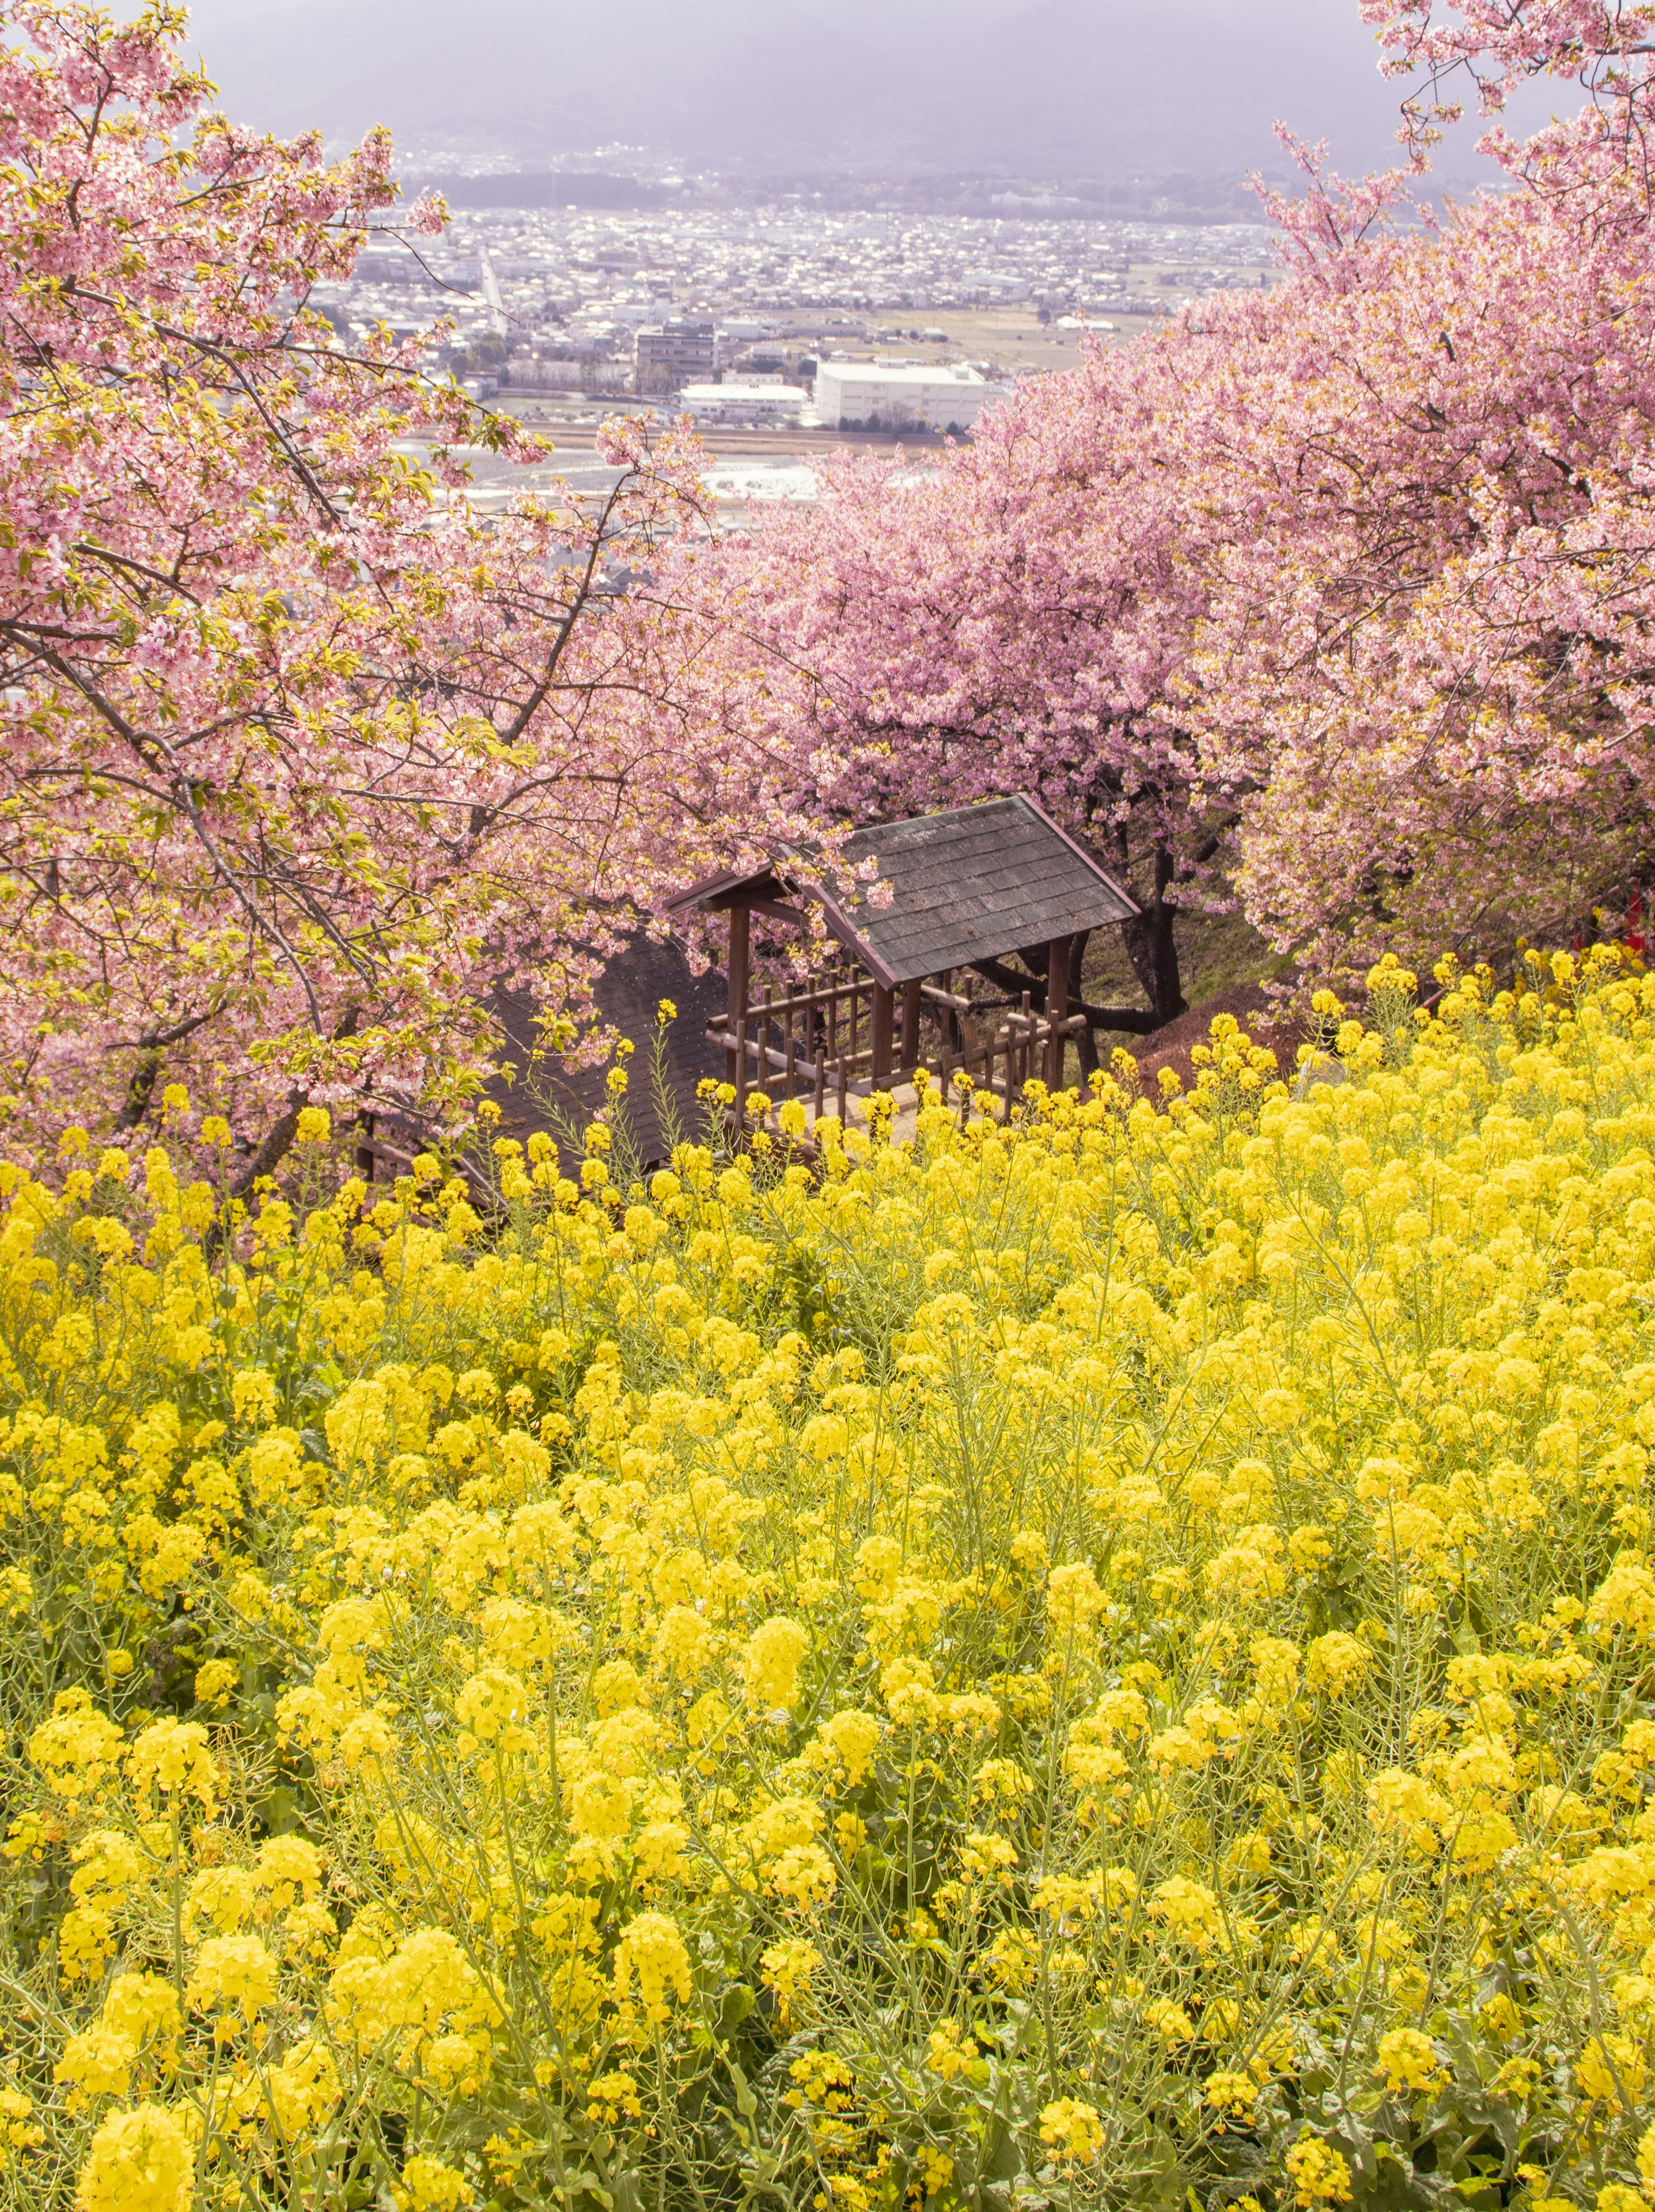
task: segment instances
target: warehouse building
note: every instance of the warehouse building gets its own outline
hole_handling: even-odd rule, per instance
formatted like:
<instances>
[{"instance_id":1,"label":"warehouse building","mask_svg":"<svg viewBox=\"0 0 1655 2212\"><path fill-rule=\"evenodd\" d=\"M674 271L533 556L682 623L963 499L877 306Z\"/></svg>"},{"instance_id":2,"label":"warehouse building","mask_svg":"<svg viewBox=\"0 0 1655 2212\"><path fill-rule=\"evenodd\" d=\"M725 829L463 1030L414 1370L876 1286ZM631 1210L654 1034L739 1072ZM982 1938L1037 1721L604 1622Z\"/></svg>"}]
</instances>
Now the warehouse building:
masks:
<instances>
[{"instance_id":1,"label":"warehouse building","mask_svg":"<svg viewBox=\"0 0 1655 2212\"><path fill-rule=\"evenodd\" d=\"M967 430L973 425L989 390L980 373L966 366L835 362L823 362L818 368L815 386L815 407L823 427L845 428Z\"/></svg>"},{"instance_id":2,"label":"warehouse building","mask_svg":"<svg viewBox=\"0 0 1655 2212\"><path fill-rule=\"evenodd\" d=\"M698 425L761 427L795 423L809 404L809 395L803 388L777 381L690 383L679 392L678 404Z\"/></svg>"}]
</instances>

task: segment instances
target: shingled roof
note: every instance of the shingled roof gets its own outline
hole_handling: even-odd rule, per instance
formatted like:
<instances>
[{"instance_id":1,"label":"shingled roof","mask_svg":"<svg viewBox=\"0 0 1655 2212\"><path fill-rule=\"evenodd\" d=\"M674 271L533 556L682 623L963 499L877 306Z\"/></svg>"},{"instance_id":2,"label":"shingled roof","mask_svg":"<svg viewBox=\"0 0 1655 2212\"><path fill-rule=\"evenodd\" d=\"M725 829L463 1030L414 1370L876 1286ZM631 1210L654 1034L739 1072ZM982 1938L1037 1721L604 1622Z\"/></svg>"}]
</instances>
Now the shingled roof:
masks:
<instances>
[{"instance_id":1,"label":"shingled roof","mask_svg":"<svg viewBox=\"0 0 1655 2212\"><path fill-rule=\"evenodd\" d=\"M1131 899L1083 847L1066 834L1034 800L1021 794L858 830L845 842L843 857L851 863L871 859L891 896L888 905L874 906L861 888L849 896L797 881L794 872L803 855L779 852L771 871L707 879L671 902L676 907L737 902L742 895L788 890L821 905L829 927L887 988L1128 918L1138 911Z\"/></svg>"}]
</instances>

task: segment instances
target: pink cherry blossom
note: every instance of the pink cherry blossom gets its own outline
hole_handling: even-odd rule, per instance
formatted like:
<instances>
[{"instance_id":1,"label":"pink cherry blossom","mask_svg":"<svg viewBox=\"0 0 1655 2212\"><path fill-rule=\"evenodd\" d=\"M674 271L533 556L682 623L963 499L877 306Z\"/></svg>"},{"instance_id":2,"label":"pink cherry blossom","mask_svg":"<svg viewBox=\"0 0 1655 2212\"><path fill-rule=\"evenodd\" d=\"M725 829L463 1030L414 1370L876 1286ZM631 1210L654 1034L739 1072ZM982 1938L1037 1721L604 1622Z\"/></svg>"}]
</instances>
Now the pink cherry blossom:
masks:
<instances>
[{"instance_id":1,"label":"pink cherry blossom","mask_svg":"<svg viewBox=\"0 0 1655 2212\"><path fill-rule=\"evenodd\" d=\"M1361 0L1362 15L1378 28L1387 53L1386 73L1407 84L1402 136L1410 143L1421 167L1444 125L1462 116L1465 93L1474 94L1480 113L1491 116L1503 110L1511 90L1525 81L1544 77L1575 81L1589 93L1604 125L1629 152L1649 118L1649 58L1655 47L1655 6L1648 0Z\"/></svg>"},{"instance_id":2,"label":"pink cherry blossom","mask_svg":"<svg viewBox=\"0 0 1655 2212\"><path fill-rule=\"evenodd\" d=\"M244 1134L247 1173L273 1164L307 1099L452 1127L479 1085L495 1041L487 1003L496 981L533 980L551 1010L580 1000L626 918L705 854L720 862L806 831L762 757L688 732L671 708L700 637L646 582L676 538L705 527L694 441L614 427L621 482L603 501L524 497L502 518L474 515L457 449L476 439L521 459L543 449L509 418L481 417L451 381L421 373L418 347L382 330L349 350L306 302L317 283L343 279L376 227L430 232L442 209L422 203L397 227L389 142L379 131L334 162L314 135L284 143L233 127L180 53L181 14L161 9L119 27L78 0L12 0L0 70L0 1089L20 1128L142 1119L161 1084L179 1080Z\"/></svg>"},{"instance_id":3,"label":"pink cherry blossom","mask_svg":"<svg viewBox=\"0 0 1655 2212\"><path fill-rule=\"evenodd\" d=\"M841 821L1028 789L1117 863L1146 912L1128 939L1154 1013L1176 1012L1179 985L1169 945L1173 904L1238 899L1276 946L1317 971L1359 971L1390 945L1415 957L1508 947L1518 933L1570 934L1651 876L1655 713L1655 310L1649 180L1612 103L1596 102L1509 151L1510 187L1434 213L1409 199L1400 174L1345 184L1302 148L1303 191L1267 198L1282 228L1282 283L1206 301L1132 345L1025 385L933 467L862 459L833 465L815 509L769 515L745 539L675 555L675 589L714 632L721 679L686 711L744 746L792 748L797 804ZM1570 58L1543 37L1546 9L1454 10L1505 70ZM1642 82L1624 11L1595 48L1618 83ZM1401 12L1399 39L1432 27L1424 7ZM1586 16L1549 11L1569 37Z\"/></svg>"}]
</instances>

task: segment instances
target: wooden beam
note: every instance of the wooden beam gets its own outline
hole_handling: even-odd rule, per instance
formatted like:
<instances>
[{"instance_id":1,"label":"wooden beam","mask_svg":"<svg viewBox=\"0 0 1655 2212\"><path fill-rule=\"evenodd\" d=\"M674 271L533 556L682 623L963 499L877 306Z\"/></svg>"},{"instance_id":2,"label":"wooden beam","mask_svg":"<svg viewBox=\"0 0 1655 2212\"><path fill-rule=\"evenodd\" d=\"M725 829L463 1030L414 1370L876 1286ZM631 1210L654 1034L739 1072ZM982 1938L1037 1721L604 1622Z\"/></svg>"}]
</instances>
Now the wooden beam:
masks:
<instances>
[{"instance_id":1,"label":"wooden beam","mask_svg":"<svg viewBox=\"0 0 1655 2212\"><path fill-rule=\"evenodd\" d=\"M903 1069L911 1071L918 1065L920 1055L919 1036L922 981L917 979L902 986L902 1004L900 1059Z\"/></svg>"},{"instance_id":2,"label":"wooden beam","mask_svg":"<svg viewBox=\"0 0 1655 2212\"><path fill-rule=\"evenodd\" d=\"M872 988L871 1074L876 1086L887 1082L891 1073L893 1062L894 994L893 990L876 982Z\"/></svg>"},{"instance_id":3,"label":"wooden beam","mask_svg":"<svg viewBox=\"0 0 1655 2212\"><path fill-rule=\"evenodd\" d=\"M1058 1026L1067 1019L1069 963L1070 939L1067 934L1052 939L1047 946L1047 981L1046 1014L1051 1030L1046 1048L1044 1078L1048 1089L1055 1091L1062 1087L1064 1065L1065 1037Z\"/></svg>"},{"instance_id":4,"label":"wooden beam","mask_svg":"<svg viewBox=\"0 0 1655 2212\"><path fill-rule=\"evenodd\" d=\"M808 924L809 917L803 911L779 899L757 894L743 892L709 902L710 910L727 909L732 911L738 906L749 912L758 911L788 923L803 927Z\"/></svg>"},{"instance_id":5,"label":"wooden beam","mask_svg":"<svg viewBox=\"0 0 1655 2212\"><path fill-rule=\"evenodd\" d=\"M729 1049L726 1054L726 1080L736 1086L735 1110L738 1132L744 1125L745 1095L747 1088L747 1054L745 1049L749 988L750 918L746 906L735 904L730 908L728 975L729 979L728 1021L741 1040L740 1047Z\"/></svg>"},{"instance_id":6,"label":"wooden beam","mask_svg":"<svg viewBox=\"0 0 1655 2212\"><path fill-rule=\"evenodd\" d=\"M764 872L740 880L699 902L709 912L726 911L734 906L752 904L755 901L779 899L785 895L785 887L773 872Z\"/></svg>"}]
</instances>

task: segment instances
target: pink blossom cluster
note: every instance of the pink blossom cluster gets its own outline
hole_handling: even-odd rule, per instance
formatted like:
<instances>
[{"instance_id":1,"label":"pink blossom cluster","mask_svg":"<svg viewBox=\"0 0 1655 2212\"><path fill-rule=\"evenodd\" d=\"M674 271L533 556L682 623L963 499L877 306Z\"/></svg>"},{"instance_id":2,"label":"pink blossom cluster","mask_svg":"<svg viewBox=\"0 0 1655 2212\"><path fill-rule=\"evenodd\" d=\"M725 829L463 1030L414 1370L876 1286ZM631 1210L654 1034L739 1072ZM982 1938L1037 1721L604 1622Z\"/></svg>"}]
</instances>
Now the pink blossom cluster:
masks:
<instances>
[{"instance_id":1,"label":"pink blossom cluster","mask_svg":"<svg viewBox=\"0 0 1655 2212\"><path fill-rule=\"evenodd\" d=\"M1031 380L934 466L857 459L827 469L817 507L771 514L742 542L684 547L674 589L728 617L721 665L742 672L706 708L731 732L797 748L801 801L843 819L1028 790L1112 857L1145 911L1127 938L1152 1008L1178 1011L1173 908L1238 900L1277 946L1320 971L1360 970L1389 946L1418 957L1560 930L1648 878L1655 750L1655 270L1650 180L1610 112L1594 103L1512 153L1512 186L1438 214L1408 202L1398 174L1343 185L1306 149L1303 196L1277 200L1284 279L1270 291L1207 301L1128 348L1092 350L1075 371ZM1494 53L1491 67L1565 66L1588 29L1633 78L1633 9L1464 5L1448 37L1422 1L1392 24L1402 58Z\"/></svg>"},{"instance_id":2,"label":"pink blossom cluster","mask_svg":"<svg viewBox=\"0 0 1655 2212\"><path fill-rule=\"evenodd\" d=\"M1540 77L1573 79L1583 87L1630 154L1651 119L1649 56L1655 48L1655 6L1648 0L1360 0L1363 16L1380 29L1386 74L1407 83L1401 133L1420 167L1444 125L1458 120L1464 111L1457 89L1462 82L1474 92L1482 114L1498 114L1515 86Z\"/></svg>"},{"instance_id":3,"label":"pink blossom cluster","mask_svg":"<svg viewBox=\"0 0 1655 2212\"><path fill-rule=\"evenodd\" d=\"M162 1079L233 1119L250 1167L270 1164L306 1101L399 1113L452 1127L483 1079L495 1039L488 1000L499 981L533 980L551 1011L579 999L625 915L696 863L803 833L765 758L688 729L674 708L704 639L646 584L670 541L704 526L693 441L613 427L618 487L597 502L527 499L487 523L469 507L461 448L471 441L529 459L544 449L509 417L484 416L386 331L349 349L308 303L315 285L347 276L367 234L397 221L385 134L330 162L316 135L283 143L232 127L181 56L182 12L157 7L122 27L79 0L9 0L0 18L0 1116L28 1127L141 1119ZM395 226L411 240L441 228L440 203L421 203Z\"/></svg>"}]
</instances>

